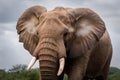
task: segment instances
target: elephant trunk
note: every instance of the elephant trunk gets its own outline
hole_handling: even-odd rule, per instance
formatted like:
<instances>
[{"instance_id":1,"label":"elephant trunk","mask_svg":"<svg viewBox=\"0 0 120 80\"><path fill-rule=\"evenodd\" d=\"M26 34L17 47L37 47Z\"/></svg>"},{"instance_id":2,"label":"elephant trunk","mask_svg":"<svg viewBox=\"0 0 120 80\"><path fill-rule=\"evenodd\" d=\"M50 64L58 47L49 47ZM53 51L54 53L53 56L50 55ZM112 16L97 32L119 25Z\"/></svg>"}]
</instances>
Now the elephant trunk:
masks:
<instances>
[{"instance_id":1,"label":"elephant trunk","mask_svg":"<svg viewBox=\"0 0 120 80\"><path fill-rule=\"evenodd\" d=\"M61 75L61 74L63 71L65 63L64 54L63 57L59 57L59 53L60 55L59 50L59 46L58 48L57 44L54 39L50 38L44 38L40 40L36 50L35 52L37 53L37 56L39 60L40 71L41 75L41 80L57 80L58 76ZM58 68L59 65L59 70Z\"/></svg>"},{"instance_id":2,"label":"elephant trunk","mask_svg":"<svg viewBox=\"0 0 120 80\"><path fill-rule=\"evenodd\" d=\"M42 49L44 50L39 51L42 52L39 56L39 64L40 68L41 80L57 80L57 74L56 76L57 72L57 67L58 63L57 65L58 58L57 60L57 55L55 52L54 55L52 55L50 54L54 52L49 50L49 51L46 49Z\"/></svg>"}]
</instances>

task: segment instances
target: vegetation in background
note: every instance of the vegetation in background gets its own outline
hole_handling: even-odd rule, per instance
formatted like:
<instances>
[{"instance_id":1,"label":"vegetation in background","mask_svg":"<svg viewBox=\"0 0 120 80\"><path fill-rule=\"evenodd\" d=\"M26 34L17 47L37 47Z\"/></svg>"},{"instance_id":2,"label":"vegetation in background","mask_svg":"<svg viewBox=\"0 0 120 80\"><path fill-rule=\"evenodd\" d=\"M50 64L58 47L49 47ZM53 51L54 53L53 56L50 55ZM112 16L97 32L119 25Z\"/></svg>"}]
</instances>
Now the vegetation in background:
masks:
<instances>
[{"instance_id":1,"label":"vegetation in background","mask_svg":"<svg viewBox=\"0 0 120 80\"><path fill-rule=\"evenodd\" d=\"M24 65L16 65L14 66L10 69L7 71L3 70L5 69L0 69L0 80L39 80L39 69L33 69L29 71L26 70L26 67L28 66ZM115 67L111 67L109 72L108 79L109 80L120 80L120 69L119 69ZM66 74L64 76L64 80L67 80L68 78Z\"/></svg>"},{"instance_id":2,"label":"vegetation in background","mask_svg":"<svg viewBox=\"0 0 120 80\"><path fill-rule=\"evenodd\" d=\"M29 71L26 70L27 66L25 65L16 65L14 66L10 69L7 71L0 69L0 80L39 80L39 69L33 69Z\"/></svg>"},{"instance_id":3,"label":"vegetation in background","mask_svg":"<svg viewBox=\"0 0 120 80\"><path fill-rule=\"evenodd\" d=\"M120 69L119 69L115 67L111 67L109 72L108 79L109 80L120 80Z\"/></svg>"}]
</instances>

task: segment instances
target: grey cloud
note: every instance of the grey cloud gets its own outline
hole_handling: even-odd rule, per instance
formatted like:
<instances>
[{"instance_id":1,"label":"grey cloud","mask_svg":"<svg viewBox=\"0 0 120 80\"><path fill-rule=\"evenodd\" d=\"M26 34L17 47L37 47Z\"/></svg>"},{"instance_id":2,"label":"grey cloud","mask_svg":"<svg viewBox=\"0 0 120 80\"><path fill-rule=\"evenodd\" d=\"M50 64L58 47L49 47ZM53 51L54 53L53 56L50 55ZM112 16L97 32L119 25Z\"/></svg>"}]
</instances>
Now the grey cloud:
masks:
<instances>
[{"instance_id":1,"label":"grey cloud","mask_svg":"<svg viewBox=\"0 0 120 80\"><path fill-rule=\"evenodd\" d=\"M120 68L120 63L119 65L120 59L120 54L119 56L120 48L120 44L119 46L120 42L120 35L116 33L112 32L110 32L110 35L113 46L113 55L111 64L112 66L116 66Z\"/></svg>"},{"instance_id":2,"label":"grey cloud","mask_svg":"<svg viewBox=\"0 0 120 80\"><path fill-rule=\"evenodd\" d=\"M0 27L0 35L3 35L4 33L4 32Z\"/></svg>"},{"instance_id":3,"label":"grey cloud","mask_svg":"<svg viewBox=\"0 0 120 80\"><path fill-rule=\"evenodd\" d=\"M86 1L88 0L81 1L79 0L52 0L54 1L48 0L40 0L42 1L38 0L26 0L26 3L24 3L30 6L28 7L35 5L40 5L45 7L49 10L53 9L58 6L69 7L73 6L71 7L77 7L79 5L80 6Z\"/></svg>"},{"instance_id":4,"label":"grey cloud","mask_svg":"<svg viewBox=\"0 0 120 80\"><path fill-rule=\"evenodd\" d=\"M120 6L120 1L118 0L109 0L111 1L98 0L94 1L92 0L90 4L88 5L90 6L97 12L98 12L101 17L102 17L105 22L106 25L108 29L115 33L120 34L120 29L119 25L120 19L120 9L119 4Z\"/></svg>"},{"instance_id":5,"label":"grey cloud","mask_svg":"<svg viewBox=\"0 0 120 80\"><path fill-rule=\"evenodd\" d=\"M24 4L24 0L18 1L20 0L0 0L0 22L10 22L18 20L17 19L17 15L18 17L26 5Z\"/></svg>"},{"instance_id":6,"label":"grey cloud","mask_svg":"<svg viewBox=\"0 0 120 80\"><path fill-rule=\"evenodd\" d=\"M4 30L8 30L12 31L15 30L16 22L12 22L14 23L0 23L0 29Z\"/></svg>"},{"instance_id":7,"label":"grey cloud","mask_svg":"<svg viewBox=\"0 0 120 80\"><path fill-rule=\"evenodd\" d=\"M30 54L28 54L28 50L27 52L23 47L22 44L18 42L18 38L16 34L16 32L7 31L6 34L2 35L0 35L0 43L1 41L0 46L0 68L3 68L1 69L5 68L8 69L11 65L11 67L16 64L28 64L28 63L30 59Z\"/></svg>"},{"instance_id":8,"label":"grey cloud","mask_svg":"<svg viewBox=\"0 0 120 80\"><path fill-rule=\"evenodd\" d=\"M0 35L5 35L6 30L7 31L16 32L16 22L12 23L0 23Z\"/></svg>"},{"instance_id":9,"label":"grey cloud","mask_svg":"<svg viewBox=\"0 0 120 80\"><path fill-rule=\"evenodd\" d=\"M120 20L118 16L118 18L111 17L107 17L109 18L105 18L106 25L108 29L112 31L112 32L120 35L120 29L119 24Z\"/></svg>"}]
</instances>

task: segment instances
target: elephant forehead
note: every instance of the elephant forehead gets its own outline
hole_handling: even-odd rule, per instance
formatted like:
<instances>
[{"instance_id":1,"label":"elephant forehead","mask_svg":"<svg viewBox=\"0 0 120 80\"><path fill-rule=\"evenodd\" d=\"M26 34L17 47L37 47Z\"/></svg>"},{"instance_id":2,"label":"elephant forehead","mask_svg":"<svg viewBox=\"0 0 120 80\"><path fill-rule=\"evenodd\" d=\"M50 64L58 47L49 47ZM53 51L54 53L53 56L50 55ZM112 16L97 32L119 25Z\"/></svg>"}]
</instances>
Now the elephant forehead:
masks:
<instances>
[{"instance_id":1,"label":"elephant forehead","mask_svg":"<svg viewBox=\"0 0 120 80\"><path fill-rule=\"evenodd\" d=\"M40 18L40 19L44 19L44 18L48 19L51 18L49 19L59 18L57 19L62 18L67 18L68 17L66 12L64 11L52 10L54 11L49 11L45 13L42 14Z\"/></svg>"}]
</instances>

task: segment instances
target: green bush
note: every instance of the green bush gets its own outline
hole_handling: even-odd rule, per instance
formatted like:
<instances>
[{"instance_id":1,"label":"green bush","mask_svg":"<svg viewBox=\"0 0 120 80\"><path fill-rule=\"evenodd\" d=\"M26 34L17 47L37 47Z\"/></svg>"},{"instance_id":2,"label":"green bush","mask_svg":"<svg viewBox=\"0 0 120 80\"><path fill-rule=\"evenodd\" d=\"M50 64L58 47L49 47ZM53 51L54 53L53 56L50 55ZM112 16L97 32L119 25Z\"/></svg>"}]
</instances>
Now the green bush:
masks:
<instances>
[{"instance_id":1,"label":"green bush","mask_svg":"<svg viewBox=\"0 0 120 80\"><path fill-rule=\"evenodd\" d=\"M39 73L39 69L33 69L29 71L26 71L23 67L21 68L20 66L22 66L21 64L19 67L19 68L16 69L16 67L18 67L18 65L16 66L13 66L15 67L9 70L11 71L6 71L2 69L0 69L0 80L39 80L39 76L40 78ZM119 69L115 67L111 67L109 72L108 79L109 80L120 80L120 69ZM64 80L68 80L68 77L65 73L64 78ZM25 70L22 70L23 69Z\"/></svg>"},{"instance_id":2,"label":"green bush","mask_svg":"<svg viewBox=\"0 0 120 80\"><path fill-rule=\"evenodd\" d=\"M64 80L68 80L68 78L67 74L64 74Z\"/></svg>"},{"instance_id":3,"label":"green bush","mask_svg":"<svg viewBox=\"0 0 120 80\"><path fill-rule=\"evenodd\" d=\"M111 67L109 72L108 79L109 80L120 80L120 69L119 69L115 67Z\"/></svg>"}]
</instances>

